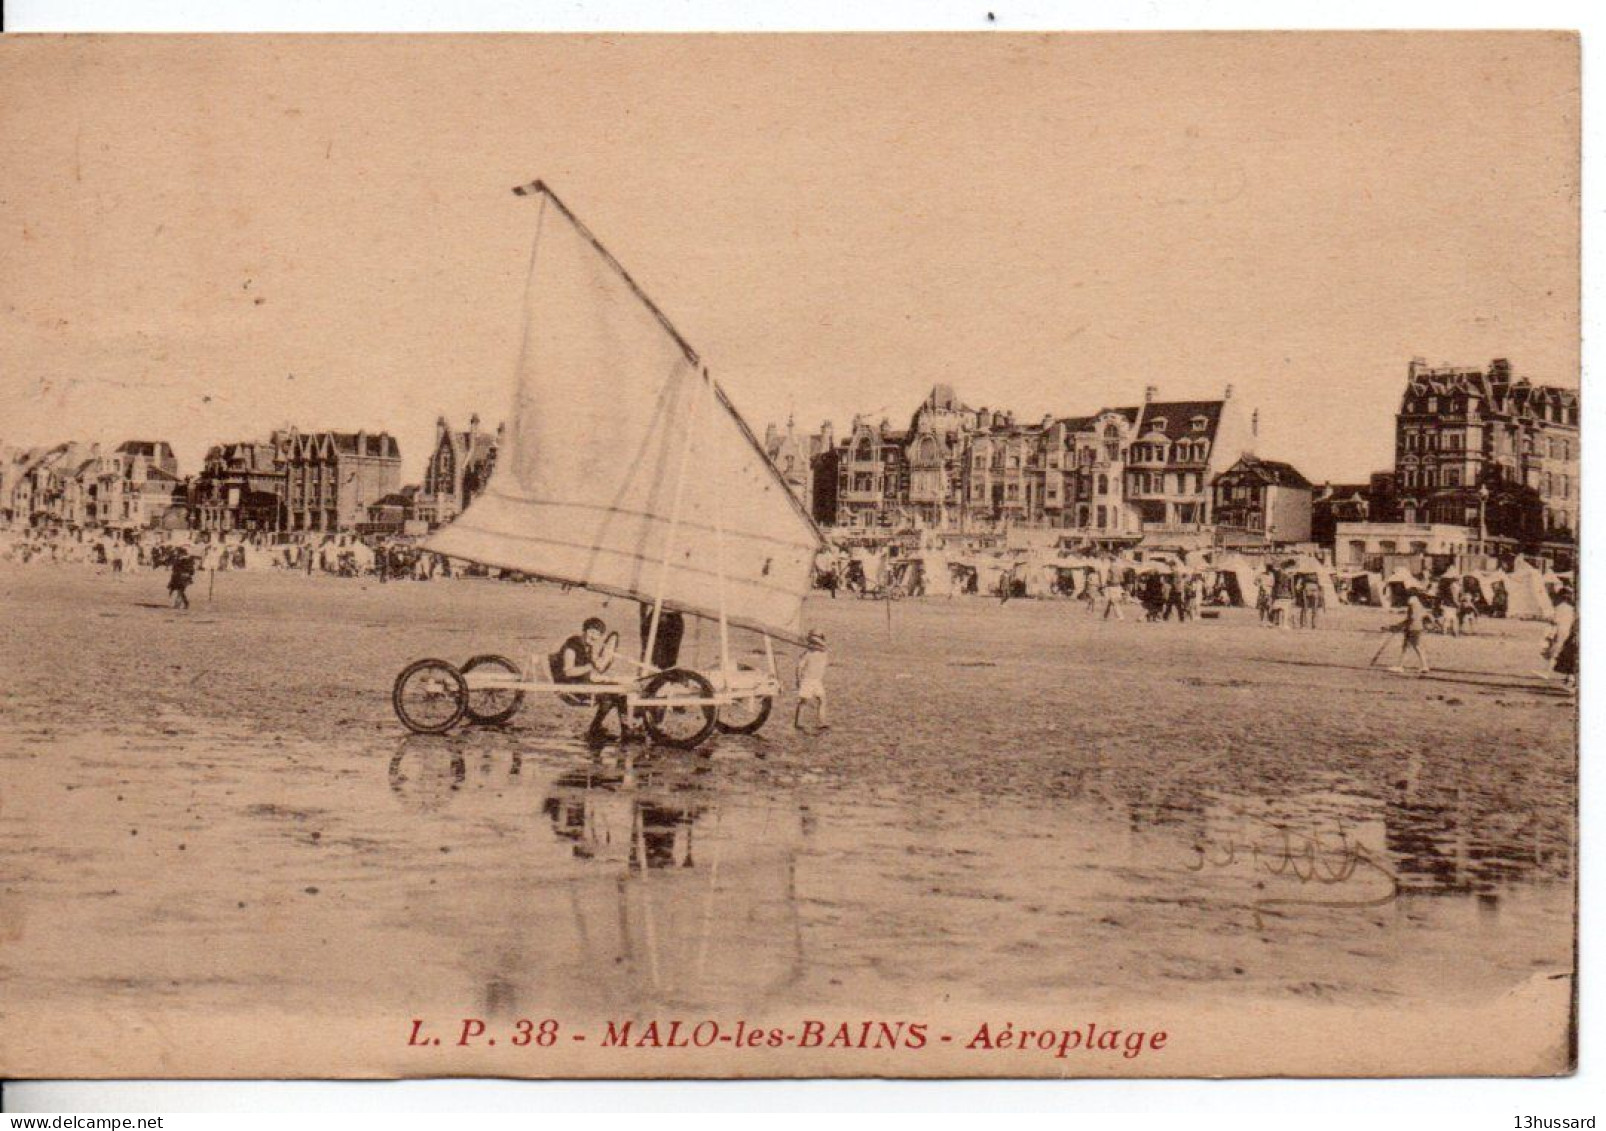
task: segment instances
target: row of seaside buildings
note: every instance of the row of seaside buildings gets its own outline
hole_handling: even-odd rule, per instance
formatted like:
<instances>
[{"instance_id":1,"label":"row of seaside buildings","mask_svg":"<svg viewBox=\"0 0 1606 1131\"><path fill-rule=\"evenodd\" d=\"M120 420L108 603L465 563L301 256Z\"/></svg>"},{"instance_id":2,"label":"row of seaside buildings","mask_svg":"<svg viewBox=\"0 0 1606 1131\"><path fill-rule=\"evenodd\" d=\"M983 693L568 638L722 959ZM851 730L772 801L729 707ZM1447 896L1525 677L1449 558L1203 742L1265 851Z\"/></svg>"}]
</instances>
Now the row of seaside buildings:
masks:
<instances>
[{"instance_id":1,"label":"row of seaside buildings","mask_svg":"<svg viewBox=\"0 0 1606 1131\"><path fill-rule=\"evenodd\" d=\"M1577 392L1518 378L1503 358L1484 368L1436 367L1412 360L1396 419L1395 464L1360 483L1314 485L1291 464L1256 456L1257 417L1226 389L1218 400L1165 401L1151 385L1141 404L1104 408L1089 415L1020 422L1008 411L968 407L948 385L936 385L902 429L856 417L840 438L829 423L811 434L770 425L762 443L782 477L821 525L873 536L920 529L976 535L1035 529L1104 549L1326 546L1341 566L1390 555L1540 554L1564 570L1572 566L1578 518L1579 421ZM400 447L389 433L279 430L265 439L214 445L196 476L181 477L169 443L132 439L107 452L78 442L7 453L0 465L0 515L13 523L121 530L162 526L213 531L419 533L455 517L484 486L494 467L501 428L487 432L476 415L464 431L437 419L435 444L420 485L400 486Z\"/></svg>"},{"instance_id":2,"label":"row of seaside buildings","mask_svg":"<svg viewBox=\"0 0 1606 1131\"><path fill-rule=\"evenodd\" d=\"M815 433L769 427L764 442L772 461L821 524L870 533L919 528L978 534L1017 528L1058 531L1061 538L1104 549L1274 548L1312 545L1333 550L1336 564L1360 567L1377 559L1411 555L1448 557L1540 555L1560 569L1572 568L1579 511L1579 408L1577 390L1538 384L1514 375L1510 362L1498 358L1485 367L1435 367L1412 360L1396 416L1395 466L1373 473L1365 483L1312 483L1292 464L1256 456L1258 417L1226 388L1219 400L1167 401L1151 385L1141 404L1107 407L1088 415L1022 422L1006 411L968 407L949 385L936 385L903 428L856 417L842 438L828 424Z\"/></svg>"},{"instance_id":3,"label":"row of seaside buildings","mask_svg":"<svg viewBox=\"0 0 1606 1131\"><path fill-rule=\"evenodd\" d=\"M197 475L181 477L171 445L167 441L129 440L109 450L81 441L7 452L0 464L0 517L12 524L79 530L130 531L155 528L252 533L329 533L392 534L426 530L452 518L484 487L493 468L499 434L482 430L476 415L467 431L454 430L438 418L436 444L421 484L401 486L401 452L396 438L387 432L275 430L267 439L217 444L208 450Z\"/></svg>"}]
</instances>

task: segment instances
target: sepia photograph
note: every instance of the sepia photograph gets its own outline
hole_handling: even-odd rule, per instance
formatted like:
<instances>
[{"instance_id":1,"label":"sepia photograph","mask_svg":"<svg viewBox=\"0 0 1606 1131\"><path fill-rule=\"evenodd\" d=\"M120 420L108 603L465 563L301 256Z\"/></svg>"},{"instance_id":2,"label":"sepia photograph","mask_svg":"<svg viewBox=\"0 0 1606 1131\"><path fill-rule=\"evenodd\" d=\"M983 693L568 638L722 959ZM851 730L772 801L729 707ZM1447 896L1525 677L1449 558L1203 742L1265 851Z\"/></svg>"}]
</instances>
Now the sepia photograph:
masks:
<instances>
[{"instance_id":1,"label":"sepia photograph","mask_svg":"<svg viewBox=\"0 0 1606 1131\"><path fill-rule=\"evenodd\" d=\"M1580 41L1573 32L1266 32L1262 33L8 36L0 40L0 1078L1558 1077L1577 1068L1580 403Z\"/></svg>"}]
</instances>

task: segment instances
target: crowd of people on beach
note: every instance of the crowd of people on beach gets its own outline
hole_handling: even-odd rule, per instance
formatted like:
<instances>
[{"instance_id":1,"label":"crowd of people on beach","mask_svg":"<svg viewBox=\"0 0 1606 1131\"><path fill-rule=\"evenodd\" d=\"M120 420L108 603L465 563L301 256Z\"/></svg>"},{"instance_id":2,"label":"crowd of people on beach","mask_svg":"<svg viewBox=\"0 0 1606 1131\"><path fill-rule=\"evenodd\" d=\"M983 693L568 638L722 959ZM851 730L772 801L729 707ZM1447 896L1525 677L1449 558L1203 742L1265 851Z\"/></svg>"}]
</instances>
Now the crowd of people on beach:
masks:
<instances>
[{"instance_id":1,"label":"crowd of people on beach","mask_svg":"<svg viewBox=\"0 0 1606 1131\"><path fill-rule=\"evenodd\" d=\"M1031 596L1071 596L1102 620L1125 620L1129 609L1143 622L1188 622L1212 615L1205 610L1234 605L1253 606L1259 625L1272 629L1319 629L1332 605L1350 603L1346 587L1335 585L1332 571L1305 557L1231 565L1183 555L1156 555L1145 560L1109 553L1047 558L1029 553L968 557L922 547L911 552L868 554L833 546L816 561L814 581L818 589L867 597L976 594L1008 600ZM408 539L323 533L216 535L163 531L89 533L33 529L0 533L0 559L21 563L82 564L120 576L137 570L166 571L171 605L188 609L188 592L198 577L232 570L269 569L302 574L396 581L478 576L523 580L519 574L456 563ZM1422 671L1430 671L1421 640L1429 632L1458 637L1475 631L1482 617L1504 617L1509 599L1505 582L1447 571L1433 582L1409 580L1392 596L1404 619L1384 627L1401 635L1400 671L1407 657ZM1578 621L1571 584L1558 584L1542 615L1552 623L1544 645L1545 676L1576 686ZM1032 578L1039 575L1050 579L1033 587Z\"/></svg>"},{"instance_id":2,"label":"crowd of people on beach","mask_svg":"<svg viewBox=\"0 0 1606 1131\"><path fill-rule=\"evenodd\" d=\"M365 537L349 534L256 535L214 536L148 531L77 537L62 533L29 530L0 537L0 559L26 564L80 564L121 574L143 569L187 572L190 576L235 570L270 569L313 575L374 578L382 582L405 580L423 581L488 571L463 567L408 540Z\"/></svg>"}]
</instances>

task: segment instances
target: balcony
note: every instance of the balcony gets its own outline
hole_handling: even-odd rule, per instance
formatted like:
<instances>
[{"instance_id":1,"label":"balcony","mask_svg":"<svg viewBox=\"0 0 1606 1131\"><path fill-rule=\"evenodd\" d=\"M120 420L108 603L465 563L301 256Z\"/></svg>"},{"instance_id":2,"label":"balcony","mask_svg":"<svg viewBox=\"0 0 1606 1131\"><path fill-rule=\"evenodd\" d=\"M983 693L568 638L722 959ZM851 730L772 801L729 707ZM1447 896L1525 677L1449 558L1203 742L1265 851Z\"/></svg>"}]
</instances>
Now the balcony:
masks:
<instances>
[{"instance_id":1,"label":"balcony","mask_svg":"<svg viewBox=\"0 0 1606 1131\"><path fill-rule=\"evenodd\" d=\"M881 502L883 497L883 493L879 488L855 490L851 489L839 490L839 500L846 503L869 504L877 504Z\"/></svg>"},{"instance_id":2,"label":"balcony","mask_svg":"<svg viewBox=\"0 0 1606 1131\"><path fill-rule=\"evenodd\" d=\"M1145 522L1141 524L1143 532L1147 534L1173 535L1206 533L1213 530L1212 524L1199 522L1187 523Z\"/></svg>"}]
</instances>

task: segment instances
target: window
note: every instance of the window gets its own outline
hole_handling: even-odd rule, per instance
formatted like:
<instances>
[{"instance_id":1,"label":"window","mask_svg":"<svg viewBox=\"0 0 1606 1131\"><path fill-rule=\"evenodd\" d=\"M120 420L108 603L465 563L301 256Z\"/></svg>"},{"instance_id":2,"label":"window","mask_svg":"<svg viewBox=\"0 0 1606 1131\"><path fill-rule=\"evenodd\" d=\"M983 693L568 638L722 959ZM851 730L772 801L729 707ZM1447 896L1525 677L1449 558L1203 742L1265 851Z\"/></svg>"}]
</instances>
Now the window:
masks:
<instances>
[{"instance_id":1,"label":"window","mask_svg":"<svg viewBox=\"0 0 1606 1131\"><path fill-rule=\"evenodd\" d=\"M1207 417L1200 415L1192 418L1191 423L1191 427L1194 432L1202 432L1206 430L1208 426L1208 421Z\"/></svg>"},{"instance_id":2,"label":"window","mask_svg":"<svg viewBox=\"0 0 1606 1131\"><path fill-rule=\"evenodd\" d=\"M1446 487L1456 487L1460 485L1460 476L1458 468L1446 468L1443 473L1443 482Z\"/></svg>"},{"instance_id":3,"label":"window","mask_svg":"<svg viewBox=\"0 0 1606 1131\"><path fill-rule=\"evenodd\" d=\"M1559 477L1560 496L1564 499L1570 498L1570 477L1564 474Z\"/></svg>"},{"instance_id":4,"label":"window","mask_svg":"<svg viewBox=\"0 0 1606 1131\"><path fill-rule=\"evenodd\" d=\"M1097 507L1097 520L1096 524L1098 528L1103 529L1106 527L1107 512L1106 507L1101 505Z\"/></svg>"},{"instance_id":5,"label":"window","mask_svg":"<svg viewBox=\"0 0 1606 1131\"><path fill-rule=\"evenodd\" d=\"M1108 493L1108 476L1104 474L1099 474L1097 481L1097 493L1103 495ZM1098 525L1102 527L1104 523L1101 517ZM1100 507L1100 513L1102 514L1104 508Z\"/></svg>"}]
</instances>

